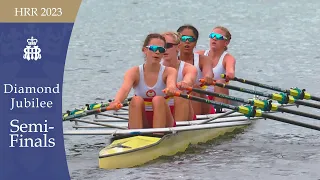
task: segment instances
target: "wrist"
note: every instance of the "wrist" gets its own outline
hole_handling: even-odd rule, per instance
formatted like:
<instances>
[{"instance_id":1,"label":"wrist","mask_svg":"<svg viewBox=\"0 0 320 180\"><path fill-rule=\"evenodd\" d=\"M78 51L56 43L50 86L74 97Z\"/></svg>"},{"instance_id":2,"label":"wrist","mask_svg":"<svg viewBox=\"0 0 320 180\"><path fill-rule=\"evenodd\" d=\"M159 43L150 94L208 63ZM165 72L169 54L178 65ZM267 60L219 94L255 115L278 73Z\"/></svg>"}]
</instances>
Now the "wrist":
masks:
<instances>
[{"instance_id":1,"label":"wrist","mask_svg":"<svg viewBox=\"0 0 320 180\"><path fill-rule=\"evenodd\" d=\"M117 99L114 99L113 103L121 103L121 101Z\"/></svg>"},{"instance_id":2,"label":"wrist","mask_svg":"<svg viewBox=\"0 0 320 180\"><path fill-rule=\"evenodd\" d=\"M192 86L192 83L185 80L182 80L181 83L183 83L189 86Z\"/></svg>"}]
</instances>

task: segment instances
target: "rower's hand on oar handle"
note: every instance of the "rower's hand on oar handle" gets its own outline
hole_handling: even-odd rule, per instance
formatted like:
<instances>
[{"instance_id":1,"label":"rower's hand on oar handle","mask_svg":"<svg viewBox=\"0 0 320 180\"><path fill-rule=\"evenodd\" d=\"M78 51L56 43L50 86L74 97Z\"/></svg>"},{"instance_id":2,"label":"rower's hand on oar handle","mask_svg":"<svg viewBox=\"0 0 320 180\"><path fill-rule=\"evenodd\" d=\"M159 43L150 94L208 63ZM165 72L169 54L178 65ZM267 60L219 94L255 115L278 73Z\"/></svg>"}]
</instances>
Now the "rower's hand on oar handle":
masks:
<instances>
[{"instance_id":1,"label":"rower's hand on oar handle","mask_svg":"<svg viewBox=\"0 0 320 180\"><path fill-rule=\"evenodd\" d=\"M207 85L213 85L214 83L214 79L210 77L203 77L205 78L198 80L202 83L200 84Z\"/></svg>"},{"instance_id":2,"label":"rower's hand on oar handle","mask_svg":"<svg viewBox=\"0 0 320 180\"><path fill-rule=\"evenodd\" d=\"M199 79L199 82L203 85L215 85L215 81L211 80L213 81L209 80L211 81L207 81L204 79Z\"/></svg>"},{"instance_id":3,"label":"rower's hand on oar handle","mask_svg":"<svg viewBox=\"0 0 320 180\"><path fill-rule=\"evenodd\" d=\"M234 73L227 73L225 74L221 74L221 78L224 78L226 82L229 82L230 80L234 80L236 77L235 78Z\"/></svg>"},{"instance_id":4,"label":"rower's hand on oar handle","mask_svg":"<svg viewBox=\"0 0 320 180\"><path fill-rule=\"evenodd\" d=\"M192 86L191 86L188 84L182 81L177 83L177 88L182 91L186 91L187 94L190 94L192 90Z\"/></svg>"},{"instance_id":5,"label":"rower's hand on oar handle","mask_svg":"<svg viewBox=\"0 0 320 180\"><path fill-rule=\"evenodd\" d=\"M118 101L112 101L107 108L107 110L118 110L123 107L122 103L121 103Z\"/></svg>"},{"instance_id":6,"label":"rower's hand on oar handle","mask_svg":"<svg viewBox=\"0 0 320 180\"><path fill-rule=\"evenodd\" d=\"M174 97L176 93L181 91L179 90L178 90L175 88L166 88L162 90L166 95L172 97L173 95Z\"/></svg>"},{"instance_id":7,"label":"rower's hand on oar handle","mask_svg":"<svg viewBox=\"0 0 320 180\"><path fill-rule=\"evenodd\" d=\"M183 81L179 81L181 82L177 82L176 87L177 85L177 88L181 90L185 90L191 87L185 82Z\"/></svg>"}]
</instances>

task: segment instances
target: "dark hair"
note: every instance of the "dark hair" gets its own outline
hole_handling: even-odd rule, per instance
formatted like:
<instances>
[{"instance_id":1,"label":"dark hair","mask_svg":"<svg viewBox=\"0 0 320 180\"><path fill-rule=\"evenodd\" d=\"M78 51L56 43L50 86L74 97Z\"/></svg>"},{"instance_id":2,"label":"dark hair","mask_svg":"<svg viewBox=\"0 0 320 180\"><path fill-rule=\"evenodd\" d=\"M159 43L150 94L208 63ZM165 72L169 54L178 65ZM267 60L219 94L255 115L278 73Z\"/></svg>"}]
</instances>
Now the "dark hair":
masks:
<instances>
[{"instance_id":1,"label":"dark hair","mask_svg":"<svg viewBox=\"0 0 320 180\"><path fill-rule=\"evenodd\" d=\"M151 39L160 39L164 41L164 44L166 44L166 40L165 39L161 34L155 33L150 33L146 38L144 41L142 48L142 52L144 47L145 47L150 43Z\"/></svg>"},{"instance_id":2,"label":"dark hair","mask_svg":"<svg viewBox=\"0 0 320 180\"><path fill-rule=\"evenodd\" d=\"M192 30L194 35L195 35L196 40L198 40L199 34L198 30L193 26L190 24L186 24L184 25L179 27L177 31L177 32L181 33L184 29L191 29Z\"/></svg>"}]
</instances>

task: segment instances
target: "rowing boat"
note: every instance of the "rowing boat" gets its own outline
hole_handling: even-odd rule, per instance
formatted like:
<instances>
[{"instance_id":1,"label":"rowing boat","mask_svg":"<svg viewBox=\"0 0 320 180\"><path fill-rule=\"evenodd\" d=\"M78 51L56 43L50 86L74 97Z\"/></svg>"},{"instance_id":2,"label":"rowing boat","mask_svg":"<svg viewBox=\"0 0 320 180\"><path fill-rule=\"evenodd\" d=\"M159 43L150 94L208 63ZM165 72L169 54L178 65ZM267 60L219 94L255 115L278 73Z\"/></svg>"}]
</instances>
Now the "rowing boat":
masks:
<instances>
[{"instance_id":1,"label":"rowing boat","mask_svg":"<svg viewBox=\"0 0 320 180\"><path fill-rule=\"evenodd\" d=\"M190 144L204 143L220 136L228 132L232 132L237 129L244 128L250 124L250 121L244 121L238 122L235 120L234 122L230 122L210 124L176 127L178 128L170 128L171 132L162 136L142 135L134 135L131 137L121 137L115 138L110 145L102 149L99 153L99 167L104 169L127 168L142 165L150 161L158 158L162 156L171 156L176 154L179 152L184 152Z\"/></svg>"},{"instance_id":2,"label":"rowing boat","mask_svg":"<svg viewBox=\"0 0 320 180\"><path fill-rule=\"evenodd\" d=\"M235 130L240 130L249 126L253 121L244 116L240 113L235 112L224 117L216 118L227 112L204 115L197 115L197 120L178 122L176 127L168 128L135 129L113 129L107 128L107 129L98 128L100 126L79 126L77 123L76 129L87 128L91 130L84 130L66 131L64 135L112 135L109 144L99 152L99 167L105 169L109 169L128 168L142 165L153 160L163 156L171 156L184 151L191 145L207 142L227 133L235 132ZM110 121L107 123L112 125L124 128L128 123L120 120L121 121L115 122ZM97 117L94 121L103 122L108 122ZM163 133L163 135L157 135L154 133ZM100 113L105 116L109 115L107 114ZM75 122L80 122L76 118ZM208 122L209 119L215 120ZM258 117L252 119L259 119Z\"/></svg>"}]
</instances>

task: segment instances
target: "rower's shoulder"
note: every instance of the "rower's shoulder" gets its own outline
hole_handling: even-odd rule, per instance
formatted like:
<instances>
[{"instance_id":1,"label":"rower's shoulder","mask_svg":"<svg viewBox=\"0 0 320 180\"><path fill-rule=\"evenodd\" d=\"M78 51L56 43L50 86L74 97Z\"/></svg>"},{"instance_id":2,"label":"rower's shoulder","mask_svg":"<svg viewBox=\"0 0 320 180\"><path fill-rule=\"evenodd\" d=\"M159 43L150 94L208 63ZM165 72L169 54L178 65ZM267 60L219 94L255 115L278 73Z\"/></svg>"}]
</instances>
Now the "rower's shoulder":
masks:
<instances>
[{"instance_id":1,"label":"rower's shoulder","mask_svg":"<svg viewBox=\"0 0 320 180\"><path fill-rule=\"evenodd\" d=\"M126 72L125 74L129 76L135 76L139 75L139 66L134 66L130 68L129 68Z\"/></svg>"},{"instance_id":2,"label":"rower's shoulder","mask_svg":"<svg viewBox=\"0 0 320 180\"><path fill-rule=\"evenodd\" d=\"M127 72L130 71L139 71L139 66L134 66L132 67L127 70Z\"/></svg>"},{"instance_id":3,"label":"rower's shoulder","mask_svg":"<svg viewBox=\"0 0 320 180\"><path fill-rule=\"evenodd\" d=\"M191 67L196 67L194 65L188 62L183 62L186 64L183 66L188 68Z\"/></svg>"},{"instance_id":4,"label":"rower's shoulder","mask_svg":"<svg viewBox=\"0 0 320 180\"><path fill-rule=\"evenodd\" d=\"M178 71L174 68L172 67L165 66L165 72L168 73L173 73Z\"/></svg>"},{"instance_id":5,"label":"rower's shoulder","mask_svg":"<svg viewBox=\"0 0 320 180\"><path fill-rule=\"evenodd\" d=\"M185 62L184 69L184 70L191 71L189 72L195 71L196 73L197 70L195 66L189 63Z\"/></svg>"},{"instance_id":6,"label":"rower's shoulder","mask_svg":"<svg viewBox=\"0 0 320 180\"><path fill-rule=\"evenodd\" d=\"M227 53L224 58L224 62L225 61L235 62L236 60L234 56L232 54L228 53Z\"/></svg>"}]
</instances>

